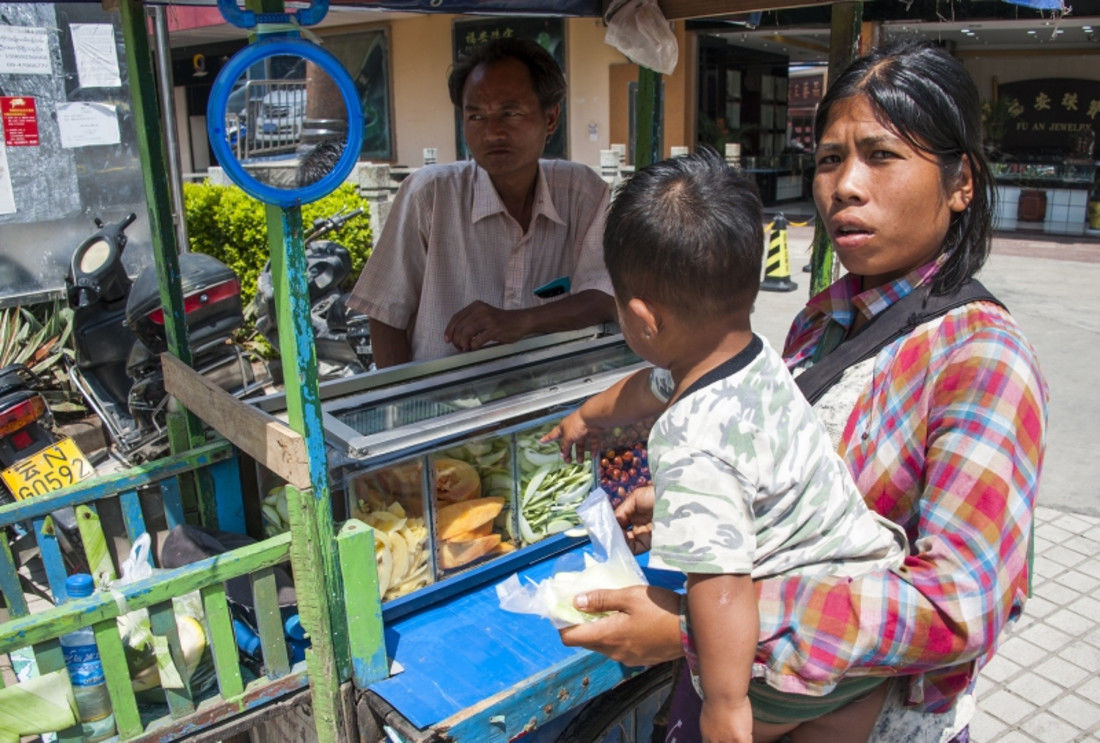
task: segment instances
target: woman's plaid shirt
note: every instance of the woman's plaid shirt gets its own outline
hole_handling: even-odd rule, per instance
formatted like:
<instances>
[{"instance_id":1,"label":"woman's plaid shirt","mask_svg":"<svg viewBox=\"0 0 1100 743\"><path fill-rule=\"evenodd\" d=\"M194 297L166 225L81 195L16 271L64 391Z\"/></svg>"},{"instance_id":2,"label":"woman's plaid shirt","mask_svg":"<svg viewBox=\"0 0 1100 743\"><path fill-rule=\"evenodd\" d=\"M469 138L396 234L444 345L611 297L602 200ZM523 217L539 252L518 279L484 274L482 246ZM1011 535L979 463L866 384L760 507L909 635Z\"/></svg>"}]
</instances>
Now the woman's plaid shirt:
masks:
<instances>
[{"instance_id":1,"label":"woman's plaid shirt","mask_svg":"<svg viewBox=\"0 0 1100 743\"><path fill-rule=\"evenodd\" d=\"M974 303L926 323L877 353L871 387L862 392L847 422L840 450L869 505L906 529L913 553L900 570L853 579L802 580L794 576L759 583L761 616L775 617L775 634L762 638L757 660L791 681L789 691L821 691L846 672L914 676L909 701L931 711L943 711L971 684L978 668L992 655L1000 630L1021 612L1028 590L1033 512L1042 458L1048 393L1033 350L1008 312L993 303ZM813 298L795 320L786 342L785 357L791 369L807 364L830 322L849 328L857 311L871 319L937 271L934 262L886 286L860 293L858 280L847 276Z\"/></svg>"}]
</instances>

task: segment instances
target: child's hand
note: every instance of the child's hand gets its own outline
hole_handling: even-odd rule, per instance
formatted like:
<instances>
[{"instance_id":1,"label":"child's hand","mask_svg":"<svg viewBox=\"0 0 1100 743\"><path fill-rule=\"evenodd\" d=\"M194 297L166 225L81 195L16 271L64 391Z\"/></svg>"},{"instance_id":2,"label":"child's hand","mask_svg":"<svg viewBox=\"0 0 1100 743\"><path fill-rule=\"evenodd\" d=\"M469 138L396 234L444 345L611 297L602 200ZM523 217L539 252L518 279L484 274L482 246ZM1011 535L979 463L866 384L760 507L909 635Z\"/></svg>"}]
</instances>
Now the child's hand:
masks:
<instances>
[{"instance_id":1,"label":"child's hand","mask_svg":"<svg viewBox=\"0 0 1100 743\"><path fill-rule=\"evenodd\" d=\"M724 703L704 700L700 717L700 729L704 743L753 743L753 722L751 705L747 697L743 697L739 700Z\"/></svg>"},{"instance_id":2,"label":"child's hand","mask_svg":"<svg viewBox=\"0 0 1100 743\"><path fill-rule=\"evenodd\" d=\"M633 554L637 555L648 551L651 545L652 518L655 499L655 488L651 485L635 488L615 510L615 515L618 522L623 529L628 544Z\"/></svg>"},{"instance_id":3,"label":"child's hand","mask_svg":"<svg viewBox=\"0 0 1100 743\"><path fill-rule=\"evenodd\" d=\"M599 443L599 430L589 426L578 409L567 416L539 441L543 443L560 440L560 447L563 458L566 462L572 462L575 446L578 460L583 459L583 452L587 450L594 453L598 451Z\"/></svg>"}]
</instances>

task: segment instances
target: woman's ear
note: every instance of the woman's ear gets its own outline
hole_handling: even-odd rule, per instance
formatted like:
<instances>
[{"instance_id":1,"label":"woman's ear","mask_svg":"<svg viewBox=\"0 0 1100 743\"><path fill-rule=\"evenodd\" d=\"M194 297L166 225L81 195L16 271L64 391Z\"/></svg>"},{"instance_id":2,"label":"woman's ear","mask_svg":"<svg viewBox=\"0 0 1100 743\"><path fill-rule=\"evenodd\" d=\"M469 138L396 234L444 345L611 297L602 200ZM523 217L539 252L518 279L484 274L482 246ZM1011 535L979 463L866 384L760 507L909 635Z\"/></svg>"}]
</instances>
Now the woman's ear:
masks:
<instances>
[{"instance_id":1,"label":"woman's ear","mask_svg":"<svg viewBox=\"0 0 1100 743\"><path fill-rule=\"evenodd\" d=\"M627 305L628 310L640 321L642 336L648 339L655 337L661 328L660 309L640 297L635 297L630 299Z\"/></svg>"},{"instance_id":2,"label":"woman's ear","mask_svg":"<svg viewBox=\"0 0 1100 743\"><path fill-rule=\"evenodd\" d=\"M954 212L960 213L966 210L973 198L974 180L969 156L964 154L961 159L959 172L949 187L948 200L949 209Z\"/></svg>"}]
</instances>

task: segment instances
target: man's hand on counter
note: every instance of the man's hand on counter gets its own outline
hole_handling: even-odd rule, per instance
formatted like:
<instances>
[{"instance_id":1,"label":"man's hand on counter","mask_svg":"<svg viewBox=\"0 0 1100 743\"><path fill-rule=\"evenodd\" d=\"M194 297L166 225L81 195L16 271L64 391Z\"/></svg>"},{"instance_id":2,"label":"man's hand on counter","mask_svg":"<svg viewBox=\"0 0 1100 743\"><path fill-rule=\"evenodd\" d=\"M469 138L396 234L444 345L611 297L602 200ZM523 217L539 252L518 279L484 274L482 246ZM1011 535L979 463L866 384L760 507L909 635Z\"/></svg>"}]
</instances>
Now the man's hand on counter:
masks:
<instances>
[{"instance_id":1,"label":"man's hand on counter","mask_svg":"<svg viewBox=\"0 0 1100 743\"><path fill-rule=\"evenodd\" d=\"M512 343L533 332L529 329L525 310L504 310L480 301L475 301L454 315L444 331L444 339L461 351L476 350L492 342L501 343Z\"/></svg>"},{"instance_id":2,"label":"man's hand on counter","mask_svg":"<svg viewBox=\"0 0 1100 743\"><path fill-rule=\"evenodd\" d=\"M600 323L613 321L616 317L614 301L610 295L598 290L586 290L546 304L524 309L504 310L477 300L454 315L444 332L444 339L461 351L476 350L490 343L511 343L533 334L542 334L577 329Z\"/></svg>"}]
</instances>

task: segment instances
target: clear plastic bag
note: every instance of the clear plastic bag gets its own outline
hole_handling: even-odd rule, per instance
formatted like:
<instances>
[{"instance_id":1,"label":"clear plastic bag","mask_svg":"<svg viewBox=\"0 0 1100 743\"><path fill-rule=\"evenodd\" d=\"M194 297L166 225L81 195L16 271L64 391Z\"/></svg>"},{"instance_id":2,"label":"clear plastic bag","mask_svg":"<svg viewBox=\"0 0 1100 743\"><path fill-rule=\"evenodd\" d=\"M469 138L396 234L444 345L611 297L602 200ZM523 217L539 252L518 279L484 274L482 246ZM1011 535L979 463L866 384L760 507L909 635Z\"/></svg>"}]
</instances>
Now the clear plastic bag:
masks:
<instances>
[{"instance_id":1,"label":"clear plastic bag","mask_svg":"<svg viewBox=\"0 0 1100 743\"><path fill-rule=\"evenodd\" d=\"M610 4L604 17L607 28L604 42L613 46L635 63L665 75L671 74L675 69L678 58L678 46L674 35L656 0L615 0Z\"/></svg>"},{"instance_id":2,"label":"clear plastic bag","mask_svg":"<svg viewBox=\"0 0 1100 743\"><path fill-rule=\"evenodd\" d=\"M629 548L611 507L608 496L601 488L595 488L576 510L588 533L593 547L593 554L570 553L555 563L554 575L538 583L530 581L525 586L514 573L495 587L501 609L516 613L532 614L549 619L557 629L597 619L604 615L582 612L574 607L572 601L577 594L595 589L612 589L648 584L645 576Z\"/></svg>"},{"instance_id":3,"label":"clear plastic bag","mask_svg":"<svg viewBox=\"0 0 1100 743\"><path fill-rule=\"evenodd\" d=\"M166 688L182 688L188 682L180 674L172 661L166 638L152 634L148 610L141 609L119 616L116 620L122 637L135 692L143 692L160 686ZM206 634L203 624L204 614L200 594L197 591L172 599L181 649L186 665L185 672L194 691L197 677L205 679L205 675L198 673L201 661L210 659L206 649ZM149 558L151 539L148 533L143 533L133 543L129 554L120 567L120 577L109 586L115 588L150 577L162 571L154 568Z\"/></svg>"}]
</instances>

